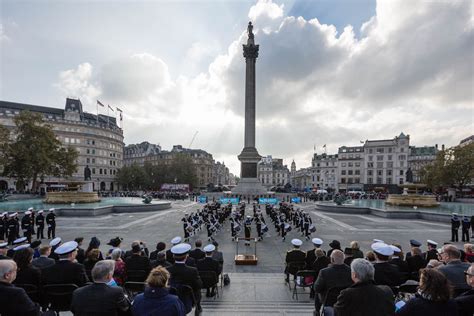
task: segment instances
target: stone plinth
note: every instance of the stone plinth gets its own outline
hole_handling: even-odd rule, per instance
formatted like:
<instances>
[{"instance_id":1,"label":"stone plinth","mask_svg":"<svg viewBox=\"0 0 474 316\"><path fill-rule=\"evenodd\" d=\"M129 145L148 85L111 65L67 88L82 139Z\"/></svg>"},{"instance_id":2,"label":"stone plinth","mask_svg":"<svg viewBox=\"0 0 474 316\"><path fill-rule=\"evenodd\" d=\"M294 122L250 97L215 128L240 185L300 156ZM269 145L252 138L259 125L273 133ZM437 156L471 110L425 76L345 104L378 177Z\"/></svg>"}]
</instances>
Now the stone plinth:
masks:
<instances>
[{"instance_id":1,"label":"stone plinth","mask_svg":"<svg viewBox=\"0 0 474 316\"><path fill-rule=\"evenodd\" d=\"M97 192L84 192L68 191L63 192L47 192L46 198L43 203L50 204L60 204L81 203L90 203L99 202L100 200L98 196Z\"/></svg>"},{"instance_id":2,"label":"stone plinth","mask_svg":"<svg viewBox=\"0 0 474 316\"><path fill-rule=\"evenodd\" d=\"M232 191L233 194L238 194L248 196L252 196L263 195L268 193L266 189L260 182L257 178L241 178L238 184Z\"/></svg>"},{"instance_id":3,"label":"stone plinth","mask_svg":"<svg viewBox=\"0 0 474 316\"><path fill-rule=\"evenodd\" d=\"M423 207L435 207L439 205L439 204L436 200L435 196L431 195L404 194L389 194L387 199L385 203L388 205L401 206L414 207L412 206Z\"/></svg>"}]
</instances>

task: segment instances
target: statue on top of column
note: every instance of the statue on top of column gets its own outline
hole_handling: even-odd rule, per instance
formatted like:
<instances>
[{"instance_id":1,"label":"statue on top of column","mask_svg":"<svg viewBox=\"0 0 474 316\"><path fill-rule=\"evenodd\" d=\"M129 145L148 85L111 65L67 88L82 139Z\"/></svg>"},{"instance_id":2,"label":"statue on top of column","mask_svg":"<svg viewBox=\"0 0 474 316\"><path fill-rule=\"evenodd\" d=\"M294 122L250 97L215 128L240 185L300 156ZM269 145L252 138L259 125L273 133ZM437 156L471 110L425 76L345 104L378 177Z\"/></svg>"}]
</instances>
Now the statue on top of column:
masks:
<instances>
[{"instance_id":1,"label":"statue on top of column","mask_svg":"<svg viewBox=\"0 0 474 316\"><path fill-rule=\"evenodd\" d=\"M247 33L248 31L248 36L249 40L253 40L254 39L253 28L253 26L251 20L248 24Z\"/></svg>"}]
</instances>

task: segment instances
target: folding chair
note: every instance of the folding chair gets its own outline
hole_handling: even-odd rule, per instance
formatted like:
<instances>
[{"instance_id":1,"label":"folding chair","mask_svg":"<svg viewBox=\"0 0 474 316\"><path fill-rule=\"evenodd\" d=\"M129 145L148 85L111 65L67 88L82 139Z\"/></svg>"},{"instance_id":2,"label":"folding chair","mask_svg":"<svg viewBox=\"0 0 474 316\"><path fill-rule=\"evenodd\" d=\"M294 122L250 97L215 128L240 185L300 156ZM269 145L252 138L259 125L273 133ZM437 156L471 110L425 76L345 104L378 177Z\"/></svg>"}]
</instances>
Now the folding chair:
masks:
<instances>
[{"instance_id":1,"label":"folding chair","mask_svg":"<svg viewBox=\"0 0 474 316\"><path fill-rule=\"evenodd\" d=\"M325 316L325 307L332 307L336 303L337 299L337 298L342 290L346 289L349 285L348 286L336 287L331 288L327 290L325 294L323 296L321 301L320 312L320 316ZM315 306L316 304L317 303L315 299ZM316 306L316 311L318 307L319 306Z\"/></svg>"},{"instance_id":2,"label":"folding chair","mask_svg":"<svg viewBox=\"0 0 474 316\"><path fill-rule=\"evenodd\" d=\"M298 293L297 288L312 288L316 279L316 272L313 270L301 270L296 273L294 285L292 298L296 297L297 301L298 299ZM311 291L307 294L311 295ZM304 293L299 293L302 294Z\"/></svg>"},{"instance_id":3,"label":"folding chair","mask_svg":"<svg viewBox=\"0 0 474 316\"><path fill-rule=\"evenodd\" d=\"M70 311L71 304L72 300L72 295L74 291L79 287L74 284L50 284L43 286L43 292L48 309L54 311L58 316L60 311Z\"/></svg>"},{"instance_id":4,"label":"folding chair","mask_svg":"<svg viewBox=\"0 0 474 316\"><path fill-rule=\"evenodd\" d=\"M145 282L138 282L132 281L128 281L124 283L124 288L128 295L131 301L137 294L143 293L146 285Z\"/></svg>"},{"instance_id":5,"label":"folding chair","mask_svg":"<svg viewBox=\"0 0 474 316\"><path fill-rule=\"evenodd\" d=\"M293 279L295 279L297 271L304 270L306 263L303 261L299 262L289 262L286 268L286 272L288 276L288 278L286 278L290 291L292 290L291 285L291 281L289 277L289 275L293 276Z\"/></svg>"},{"instance_id":6,"label":"folding chair","mask_svg":"<svg viewBox=\"0 0 474 316\"><path fill-rule=\"evenodd\" d=\"M206 289L207 292L207 288L215 289L216 293L215 291L214 299L219 296L218 281L219 283L218 278L215 272L213 271L199 271L199 274L203 284L201 290Z\"/></svg>"},{"instance_id":7,"label":"folding chair","mask_svg":"<svg viewBox=\"0 0 474 316\"><path fill-rule=\"evenodd\" d=\"M127 270L127 281L138 282L144 282L146 279L148 275L148 274L146 271L142 270Z\"/></svg>"}]
</instances>

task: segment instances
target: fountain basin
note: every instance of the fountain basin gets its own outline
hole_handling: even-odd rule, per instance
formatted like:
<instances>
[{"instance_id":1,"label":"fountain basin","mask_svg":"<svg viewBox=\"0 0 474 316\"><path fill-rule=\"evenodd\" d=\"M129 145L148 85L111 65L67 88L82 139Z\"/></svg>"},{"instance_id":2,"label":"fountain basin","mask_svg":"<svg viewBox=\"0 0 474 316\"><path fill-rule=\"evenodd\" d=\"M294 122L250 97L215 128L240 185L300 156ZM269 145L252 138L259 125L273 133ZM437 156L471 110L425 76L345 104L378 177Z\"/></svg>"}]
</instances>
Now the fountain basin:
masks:
<instances>
[{"instance_id":1,"label":"fountain basin","mask_svg":"<svg viewBox=\"0 0 474 316\"><path fill-rule=\"evenodd\" d=\"M63 192L49 192L46 194L46 198L44 202L47 204L60 204L81 203L93 203L101 201L98 196L97 192L88 192L66 191Z\"/></svg>"},{"instance_id":2,"label":"fountain basin","mask_svg":"<svg viewBox=\"0 0 474 316\"><path fill-rule=\"evenodd\" d=\"M386 205L400 206L411 207L415 206L420 207L436 207L440 205L436 200L435 196L433 195L406 194L389 194L385 203Z\"/></svg>"}]
</instances>

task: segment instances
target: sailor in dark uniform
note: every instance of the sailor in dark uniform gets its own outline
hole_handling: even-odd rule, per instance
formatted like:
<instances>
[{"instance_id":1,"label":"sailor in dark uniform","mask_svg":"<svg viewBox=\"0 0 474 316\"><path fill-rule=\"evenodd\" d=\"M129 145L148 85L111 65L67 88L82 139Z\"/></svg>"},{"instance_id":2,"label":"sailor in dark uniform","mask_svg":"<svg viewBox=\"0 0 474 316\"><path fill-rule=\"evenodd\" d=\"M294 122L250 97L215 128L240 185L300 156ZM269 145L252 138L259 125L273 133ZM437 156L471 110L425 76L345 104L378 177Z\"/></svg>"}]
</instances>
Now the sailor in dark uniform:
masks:
<instances>
[{"instance_id":1,"label":"sailor in dark uniform","mask_svg":"<svg viewBox=\"0 0 474 316\"><path fill-rule=\"evenodd\" d=\"M29 209L27 210L31 212L30 216L31 224L30 224L32 236L34 236L35 232L35 227L34 229L35 221L35 213L33 207L29 207L31 208L27 208Z\"/></svg>"},{"instance_id":2,"label":"sailor in dark uniform","mask_svg":"<svg viewBox=\"0 0 474 316\"><path fill-rule=\"evenodd\" d=\"M394 254L394 250L397 250L398 253L402 251L394 246L379 242L375 242L371 247L375 254L377 261L374 265L374 280L377 285L386 285L391 287L398 286L404 282L404 281L400 272L398 266L394 265L389 262L389 258Z\"/></svg>"},{"instance_id":3,"label":"sailor in dark uniform","mask_svg":"<svg viewBox=\"0 0 474 316\"><path fill-rule=\"evenodd\" d=\"M7 250L8 242L4 242L0 243L0 260L11 259L11 258L7 256Z\"/></svg>"},{"instance_id":4,"label":"sailor in dark uniform","mask_svg":"<svg viewBox=\"0 0 474 316\"><path fill-rule=\"evenodd\" d=\"M27 237L28 243L31 243L32 232L31 219L31 211L26 211L21 221L21 227L23 231L23 236L26 237Z\"/></svg>"},{"instance_id":5,"label":"sailor in dark uniform","mask_svg":"<svg viewBox=\"0 0 474 316\"><path fill-rule=\"evenodd\" d=\"M8 238L8 242L9 244L13 244L14 240L17 239L18 221L15 219L17 215L17 213L16 212L9 215L9 219L7 223L8 233L7 231Z\"/></svg>"},{"instance_id":6,"label":"sailor in dark uniform","mask_svg":"<svg viewBox=\"0 0 474 316\"><path fill-rule=\"evenodd\" d=\"M313 237L312 242L314 246L314 249L308 250L306 253L306 258L305 260L307 269L310 270L311 270L312 267L314 262L316 259L316 253L315 255L316 249L320 248L323 243L323 240L319 238L314 238Z\"/></svg>"},{"instance_id":7,"label":"sailor in dark uniform","mask_svg":"<svg viewBox=\"0 0 474 316\"><path fill-rule=\"evenodd\" d=\"M413 248L419 248L422 244L422 243L416 240L412 239L410 241L411 251L406 253L405 260L409 260L407 259L410 258L413 254L412 255Z\"/></svg>"},{"instance_id":8,"label":"sailor in dark uniform","mask_svg":"<svg viewBox=\"0 0 474 316\"><path fill-rule=\"evenodd\" d=\"M51 252L49 256L49 258L54 259L56 262L59 261L59 255L54 251L61 245L62 239L59 237L57 237L50 241L49 245L51 246Z\"/></svg>"},{"instance_id":9,"label":"sailor in dark uniform","mask_svg":"<svg viewBox=\"0 0 474 316\"><path fill-rule=\"evenodd\" d=\"M24 245L27 243L27 238L25 237L21 237L17 239L16 239L12 242L12 246L7 252L7 256L11 258L13 258L14 252L17 247ZM29 248L29 245L28 246Z\"/></svg>"},{"instance_id":10,"label":"sailor in dark uniform","mask_svg":"<svg viewBox=\"0 0 474 316\"><path fill-rule=\"evenodd\" d=\"M469 242L470 240L469 230L471 225L469 220L465 214L462 221L462 241L465 242Z\"/></svg>"},{"instance_id":11,"label":"sailor in dark uniform","mask_svg":"<svg viewBox=\"0 0 474 316\"><path fill-rule=\"evenodd\" d=\"M438 243L437 243L432 240L427 240L428 251L425 254L424 252L424 257L427 263L428 261L432 259L438 260L438 252L436 248L438 245Z\"/></svg>"},{"instance_id":12,"label":"sailor in dark uniform","mask_svg":"<svg viewBox=\"0 0 474 316\"><path fill-rule=\"evenodd\" d=\"M455 212L452 214L451 223L451 229L452 233L451 242L458 242L459 240L458 235L458 231L461 224L460 220Z\"/></svg>"},{"instance_id":13,"label":"sailor in dark uniform","mask_svg":"<svg viewBox=\"0 0 474 316\"><path fill-rule=\"evenodd\" d=\"M54 212L54 208L50 208L52 209L49 209L49 212L46 217L46 222L48 226L48 232L47 230L48 235L48 239L53 238L54 240L55 236L56 223L55 218L56 216Z\"/></svg>"},{"instance_id":14,"label":"sailor in dark uniform","mask_svg":"<svg viewBox=\"0 0 474 316\"><path fill-rule=\"evenodd\" d=\"M36 231L37 237L37 239L44 239L44 227L45 219L43 214L43 210L39 210L38 214L36 217L37 233Z\"/></svg>"},{"instance_id":15,"label":"sailor in dark uniform","mask_svg":"<svg viewBox=\"0 0 474 316\"><path fill-rule=\"evenodd\" d=\"M171 252L171 248L166 251L166 261L167 261L172 264L174 264L175 260L174 259L173 253ZM180 243L181 243L182 238L180 236L176 236L170 241L171 243L171 247L172 247Z\"/></svg>"},{"instance_id":16,"label":"sailor in dark uniform","mask_svg":"<svg viewBox=\"0 0 474 316\"><path fill-rule=\"evenodd\" d=\"M285 281L289 283L289 274L291 274L295 275L297 271L293 268L292 268L291 264L297 262L305 262L306 254L306 253L301 250L300 247L303 243L300 239L292 239L291 242L294 248L288 251L285 258L286 267L285 268L285 273L286 277Z\"/></svg>"},{"instance_id":17,"label":"sailor in dark uniform","mask_svg":"<svg viewBox=\"0 0 474 316\"><path fill-rule=\"evenodd\" d=\"M252 220L251 216L247 216L247 217L244 223L245 235L245 245L248 246L250 245L251 232L251 228Z\"/></svg>"},{"instance_id":18,"label":"sailor in dark uniform","mask_svg":"<svg viewBox=\"0 0 474 316\"><path fill-rule=\"evenodd\" d=\"M6 235L7 235L7 230L8 214L7 212L3 212L0 217L0 240L4 240Z\"/></svg>"},{"instance_id":19,"label":"sailor in dark uniform","mask_svg":"<svg viewBox=\"0 0 474 316\"><path fill-rule=\"evenodd\" d=\"M311 232L309 230L310 225L312 224L312 220L308 213L304 213L303 219L304 231L305 236L308 241L310 238Z\"/></svg>"}]
</instances>

